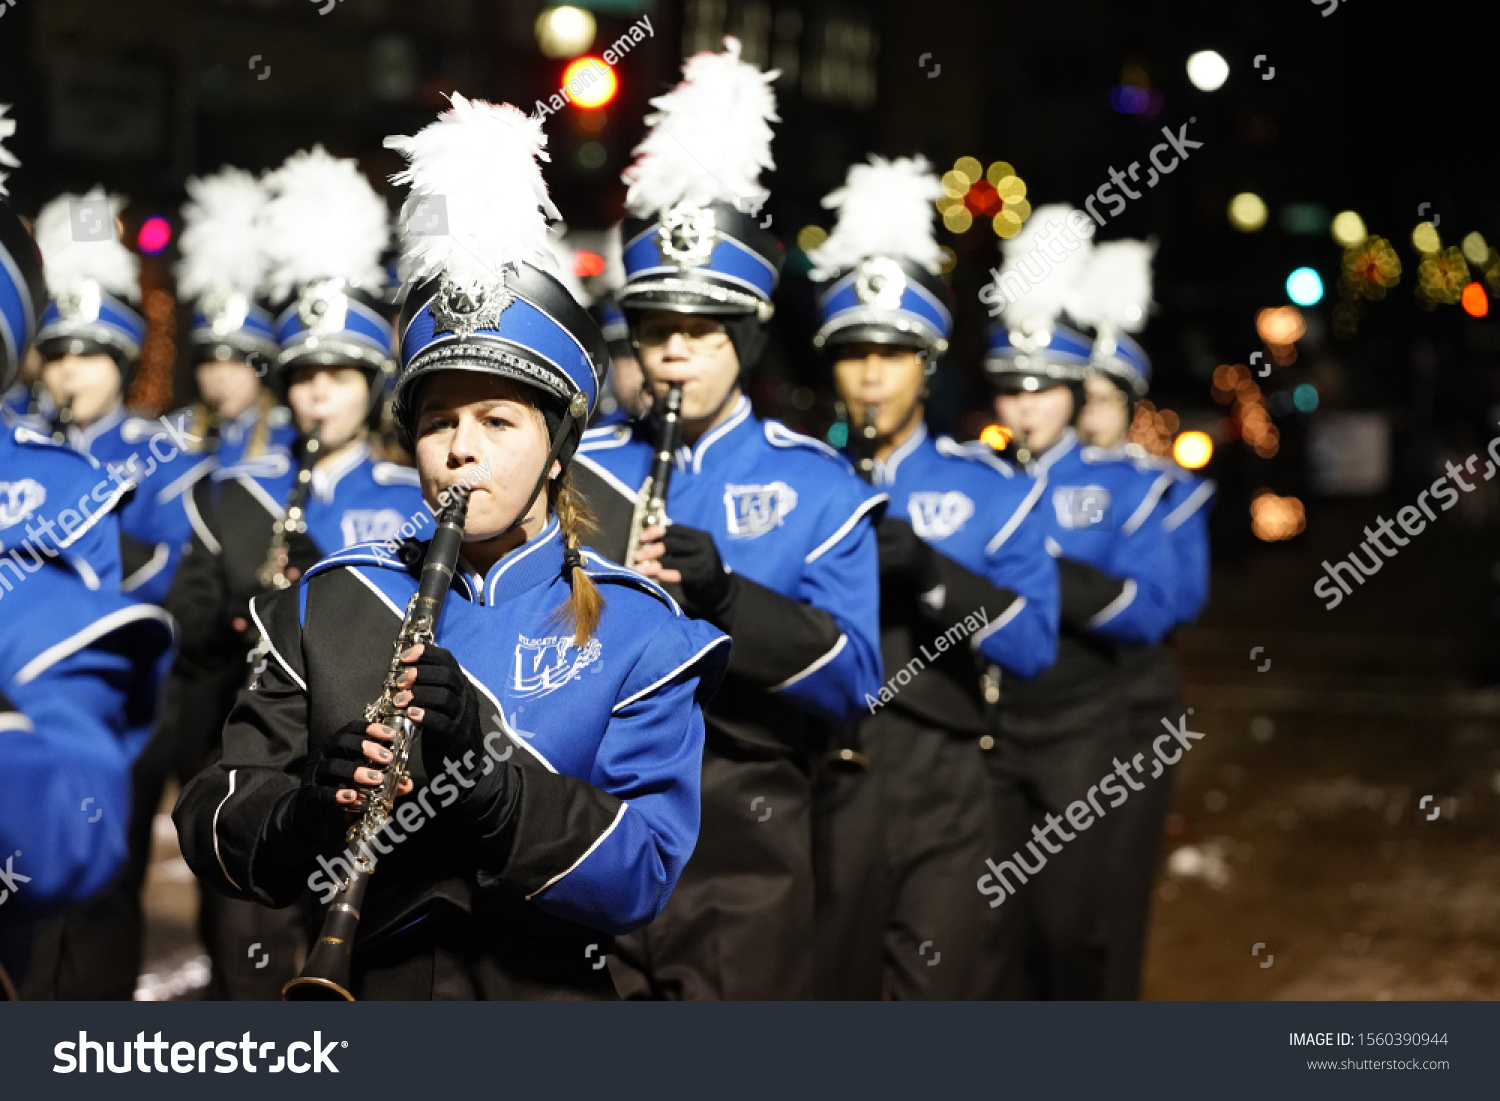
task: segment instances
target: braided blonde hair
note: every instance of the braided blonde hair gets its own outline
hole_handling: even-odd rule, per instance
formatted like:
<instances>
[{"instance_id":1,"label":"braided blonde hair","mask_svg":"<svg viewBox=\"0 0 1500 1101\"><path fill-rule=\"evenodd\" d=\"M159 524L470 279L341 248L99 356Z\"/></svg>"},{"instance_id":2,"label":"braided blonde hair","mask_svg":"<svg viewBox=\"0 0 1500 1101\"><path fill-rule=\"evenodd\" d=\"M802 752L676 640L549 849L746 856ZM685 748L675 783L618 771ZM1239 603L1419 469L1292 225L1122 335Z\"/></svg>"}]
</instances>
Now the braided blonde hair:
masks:
<instances>
[{"instance_id":1,"label":"braided blonde hair","mask_svg":"<svg viewBox=\"0 0 1500 1101\"><path fill-rule=\"evenodd\" d=\"M549 508L557 515L567 551L579 552L585 538L597 530L595 519L584 497L572 484L569 469L565 467L560 476L548 484ZM572 589L571 599L555 613L559 622L568 623L573 627L575 645L581 648L596 632L605 601L597 586L584 570L580 560L570 571L569 581Z\"/></svg>"}]
</instances>

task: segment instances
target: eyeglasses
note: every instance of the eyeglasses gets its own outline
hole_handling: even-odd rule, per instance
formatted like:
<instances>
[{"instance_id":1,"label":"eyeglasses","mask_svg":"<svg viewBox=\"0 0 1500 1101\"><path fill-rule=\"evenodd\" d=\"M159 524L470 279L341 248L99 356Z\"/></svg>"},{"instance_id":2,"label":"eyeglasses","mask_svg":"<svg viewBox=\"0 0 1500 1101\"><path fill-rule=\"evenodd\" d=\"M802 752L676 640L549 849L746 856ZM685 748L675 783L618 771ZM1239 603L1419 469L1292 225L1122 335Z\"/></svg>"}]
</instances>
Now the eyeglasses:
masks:
<instances>
[{"instance_id":1,"label":"eyeglasses","mask_svg":"<svg viewBox=\"0 0 1500 1101\"><path fill-rule=\"evenodd\" d=\"M642 323L636 330L634 343L641 348L660 348L665 346L674 335L681 334L691 351L713 351L723 347L728 340L727 328L723 322L707 318L690 318L679 321L663 321L653 320Z\"/></svg>"}]
</instances>

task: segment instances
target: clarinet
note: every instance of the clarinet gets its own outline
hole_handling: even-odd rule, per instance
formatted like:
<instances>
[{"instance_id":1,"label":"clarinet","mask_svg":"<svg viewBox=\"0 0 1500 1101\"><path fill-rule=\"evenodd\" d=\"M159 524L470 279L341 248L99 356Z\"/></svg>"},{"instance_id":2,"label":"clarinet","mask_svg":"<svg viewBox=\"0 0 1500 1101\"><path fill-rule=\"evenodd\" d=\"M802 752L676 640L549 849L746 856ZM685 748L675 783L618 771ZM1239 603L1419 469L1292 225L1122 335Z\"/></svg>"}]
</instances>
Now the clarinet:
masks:
<instances>
[{"instance_id":1,"label":"clarinet","mask_svg":"<svg viewBox=\"0 0 1500 1101\"><path fill-rule=\"evenodd\" d=\"M74 397L70 394L56 409L50 423L52 441L58 444L66 444L68 440L68 430L74 420L72 410Z\"/></svg>"},{"instance_id":2,"label":"clarinet","mask_svg":"<svg viewBox=\"0 0 1500 1101\"><path fill-rule=\"evenodd\" d=\"M321 446L321 425L314 427L304 442L298 458L298 470L296 480L287 500L284 516L274 523L267 555L256 575L257 581L263 590L279 590L288 588L293 580L288 574L289 552L289 535L306 533L305 507L310 492L314 465Z\"/></svg>"},{"instance_id":3,"label":"clarinet","mask_svg":"<svg viewBox=\"0 0 1500 1101\"><path fill-rule=\"evenodd\" d=\"M354 844L350 875L340 885L326 912L320 934L300 974L283 986L284 1001L356 1001L349 989L353 949L363 900L375 867L372 844L390 818L398 788L407 777L406 767L416 727L391 701L401 690L397 682L406 668L400 656L414 644L431 644L461 549L468 504L468 489L460 485L449 489L449 499L437 515L437 527L423 560L418 588L408 604L395 643L391 661L380 697L365 709L365 720L395 729L397 735L388 745L392 758L377 789L366 798L360 818L349 830L345 840Z\"/></svg>"},{"instance_id":4,"label":"clarinet","mask_svg":"<svg viewBox=\"0 0 1500 1101\"><path fill-rule=\"evenodd\" d=\"M632 568L641 543L641 533L647 528L661 525L665 519L665 505L681 433L682 384L674 382L667 392L652 470L638 495L628 534L625 565Z\"/></svg>"},{"instance_id":5,"label":"clarinet","mask_svg":"<svg viewBox=\"0 0 1500 1101\"><path fill-rule=\"evenodd\" d=\"M878 435L877 424L878 408L872 404L866 404L864 420L857 437L851 436L852 449L856 457L856 469L862 479L868 484L873 484Z\"/></svg>"},{"instance_id":6,"label":"clarinet","mask_svg":"<svg viewBox=\"0 0 1500 1101\"><path fill-rule=\"evenodd\" d=\"M871 766L870 758L861 751L857 725L850 723L837 727L832 735L830 748L821 756L824 765L834 771L854 773L867 771ZM864 421L857 436L851 432L850 443L856 459L855 466L858 474L868 484L873 484L876 456L878 406L867 403L864 408Z\"/></svg>"}]
</instances>

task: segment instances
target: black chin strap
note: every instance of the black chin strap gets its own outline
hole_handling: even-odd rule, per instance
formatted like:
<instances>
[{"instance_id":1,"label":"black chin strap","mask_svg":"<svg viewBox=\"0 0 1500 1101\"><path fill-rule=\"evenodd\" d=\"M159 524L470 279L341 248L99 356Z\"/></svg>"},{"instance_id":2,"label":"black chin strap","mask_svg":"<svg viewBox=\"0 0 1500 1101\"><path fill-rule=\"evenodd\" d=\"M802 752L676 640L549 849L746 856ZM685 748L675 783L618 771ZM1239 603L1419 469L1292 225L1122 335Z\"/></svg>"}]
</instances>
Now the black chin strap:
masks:
<instances>
[{"instance_id":1,"label":"black chin strap","mask_svg":"<svg viewBox=\"0 0 1500 1101\"><path fill-rule=\"evenodd\" d=\"M543 490L549 480L550 469L568 443L579 431L579 421L569 413L564 419L556 438L553 442L534 487L515 519L498 534L502 535L507 534L521 525L538 496Z\"/></svg>"}]
</instances>

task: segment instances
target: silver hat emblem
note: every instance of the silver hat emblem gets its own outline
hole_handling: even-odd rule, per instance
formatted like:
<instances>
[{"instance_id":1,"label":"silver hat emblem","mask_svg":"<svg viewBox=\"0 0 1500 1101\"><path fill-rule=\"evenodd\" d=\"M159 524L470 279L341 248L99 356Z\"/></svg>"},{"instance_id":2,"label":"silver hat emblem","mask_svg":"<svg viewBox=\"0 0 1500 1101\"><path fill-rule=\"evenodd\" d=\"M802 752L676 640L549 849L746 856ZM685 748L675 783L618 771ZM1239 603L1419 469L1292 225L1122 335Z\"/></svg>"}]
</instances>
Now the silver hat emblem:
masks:
<instances>
[{"instance_id":1,"label":"silver hat emblem","mask_svg":"<svg viewBox=\"0 0 1500 1101\"><path fill-rule=\"evenodd\" d=\"M348 309L348 299L342 279L325 279L307 285L299 295L298 316L302 323L316 336L343 330Z\"/></svg>"},{"instance_id":2,"label":"silver hat emblem","mask_svg":"<svg viewBox=\"0 0 1500 1101\"><path fill-rule=\"evenodd\" d=\"M462 340L478 329L494 329L498 327L500 314L514 302L514 296L501 282L489 285L479 284L465 288L445 278L428 305L435 324L434 333L450 332Z\"/></svg>"},{"instance_id":3,"label":"silver hat emblem","mask_svg":"<svg viewBox=\"0 0 1500 1101\"><path fill-rule=\"evenodd\" d=\"M897 262L888 257L871 257L862 261L856 270L855 287L856 296L862 304L871 305L882 310L899 310L907 283L907 278Z\"/></svg>"},{"instance_id":4,"label":"silver hat emblem","mask_svg":"<svg viewBox=\"0 0 1500 1101\"><path fill-rule=\"evenodd\" d=\"M718 238L714 213L711 208L702 207L683 201L666 208L659 217L658 240L662 255L684 270L700 267L709 261Z\"/></svg>"},{"instance_id":5,"label":"silver hat emblem","mask_svg":"<svg viewBox=\"0 0 1500 1101\"><path fill-rule=\"evenodd\" d=\"M99 318L102 307L102 292L98 283L90 279L86 279L56 295L56 306L60 315L68 321L77 322L93 322Z\"/></svg>"},{"instance_id":6,"label":"silver hat emblem","mask_svg":"<svg viewBox=\"0 0 1500 1101\"><path fill-rule=\"evenodd\" d=\"M241 292L227 288L216 288L204 294L200 302L200 308L210 323L211 330L216 337L223 337L238 331L244 324L248 316L250 305L248 298Z\"/></svg>"}]
</instances>

